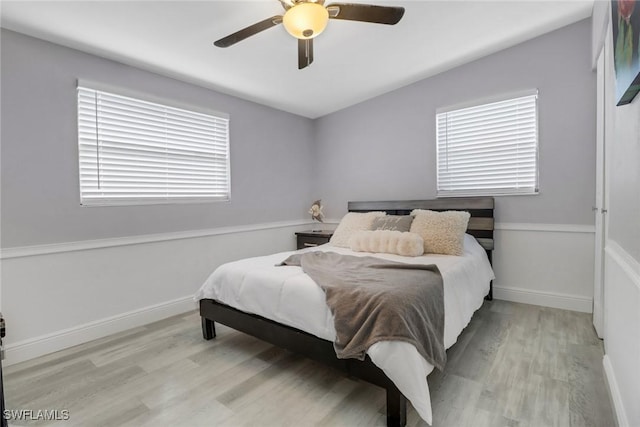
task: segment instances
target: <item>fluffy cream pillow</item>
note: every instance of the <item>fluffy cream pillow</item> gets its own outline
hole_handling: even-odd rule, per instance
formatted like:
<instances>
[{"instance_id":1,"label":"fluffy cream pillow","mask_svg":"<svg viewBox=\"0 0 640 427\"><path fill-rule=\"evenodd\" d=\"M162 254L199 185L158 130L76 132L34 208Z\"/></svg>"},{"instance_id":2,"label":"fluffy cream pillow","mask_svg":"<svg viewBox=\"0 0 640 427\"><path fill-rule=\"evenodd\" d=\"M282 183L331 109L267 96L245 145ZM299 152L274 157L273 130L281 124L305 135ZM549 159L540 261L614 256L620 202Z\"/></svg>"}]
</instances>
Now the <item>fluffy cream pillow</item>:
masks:
<instances>
[{"instance_id":1,"label":"fluffy cream pillow","mask_svg":"<svg viewBox=\"0 0 640 427\"><path fill-rule=\"evenodd\" d=\"M411 214L414 218L410 231L418 234L424 239L424 254L428 253L452 255L462 255L464 238L470 216L469 212L459 211L452 211L440 212L415 209Z\"/></svg>"},{"instance_id":2,"label":"fluffy cream pillow","mask_svg":"<svg viewBox=\"0 0 640 427\"><path fill-rule=\"evenodd\" d=\"M348 248L349 246L349 239L353 233L360 231L371 230L373 222L375 218L385 216L386 212L374 212L360 213L350 212L343 217L331 238L329 242L336 246Z\"/></svg>"},{"instance_id":3,"label":"fluffy cream pillow","mask_svg":"<svg viewBox=\"0 0 640 427\"><path fill-rule=\"evenodd\" d=\"M349 240L350 248L354 251L362 252L385 253L398 254L398 255L415 257L423 254L424 246L423 240L418 234L407 232L403 232L392 230L377 230L373 231L360 231L353 234Z\"/></svg>"}]
</instances>

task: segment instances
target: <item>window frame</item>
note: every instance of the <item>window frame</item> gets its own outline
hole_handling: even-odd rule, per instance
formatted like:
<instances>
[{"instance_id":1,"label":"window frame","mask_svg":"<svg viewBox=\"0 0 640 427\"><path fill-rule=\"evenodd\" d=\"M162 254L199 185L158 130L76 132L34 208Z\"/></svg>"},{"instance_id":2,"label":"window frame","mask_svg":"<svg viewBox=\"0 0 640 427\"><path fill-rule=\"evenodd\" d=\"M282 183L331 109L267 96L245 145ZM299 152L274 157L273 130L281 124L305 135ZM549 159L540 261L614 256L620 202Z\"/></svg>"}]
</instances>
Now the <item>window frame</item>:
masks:
<instances>
[{"instance_id":1,"label":"window frame","mask_svg":"<svg viewBox=\"0 0 640 427\"><path fill-rule=\"evenodd\" d=\"M78 179L78 191L81 207L113 207L122 206L155 205L191 204L230 202L231 196L230 128L231 123L229 114L215 110L202 107L125 88L117 87L102 83L78 78L76 88L76 104L77 112L76 123ZM138 195L129 199L91 199L83 198L83 183L81 151L80 118L80 101L79 97L81 88L117 96L131 98L137 101L156 104L166 108L182 110L187 112L211 116L226 123L226 163L225 167L227 188L225 197L210 197L198 196L191 198L169 197L145 198Z\"/></svg>"},{"instance_id":2,"label":"window frame","mask_svg":"<svg viewBox=\"0 0 640 427\"><path fill-rule=\"evenodd\" d=\"M439 108L436 110L435 119L435 124L436 142L435 146L436 168L436 193L438 198L457 197L490 196L505 196L536 195L540 194L540 142L539 119L539 93L537 89L527 90L494 96L475 100ZM445 113L502 102L514 100L527 97L534 97L535 118L534 116L535 148L534 160L535 162L535 175L533 188L527 187L522 189L512 188L508 189L502 188L480 189L442 190L440 183L440 171L441 161L439 153L440 147L439 132L438 123L440 115Z\"/></svg>"}]
</instances>

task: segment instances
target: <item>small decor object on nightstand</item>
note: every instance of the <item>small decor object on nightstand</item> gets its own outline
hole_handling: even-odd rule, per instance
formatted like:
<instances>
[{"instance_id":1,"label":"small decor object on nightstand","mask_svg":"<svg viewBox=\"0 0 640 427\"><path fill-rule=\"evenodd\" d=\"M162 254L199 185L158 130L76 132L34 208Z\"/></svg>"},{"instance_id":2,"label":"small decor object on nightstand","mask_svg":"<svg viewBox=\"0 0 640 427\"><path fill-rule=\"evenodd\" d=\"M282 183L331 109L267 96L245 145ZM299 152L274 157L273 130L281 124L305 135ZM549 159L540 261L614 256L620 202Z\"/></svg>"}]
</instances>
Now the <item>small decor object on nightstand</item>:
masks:
<instances>
[{"instance_id":1,"label":"small decor object on nightstand","mask_svg":"<svg viewBox=\"0 0 640 427\"><path fill-rule=\"evenodd\" d=\"M311 214L313 220L317 221L321 223L323 222L324 215L322 211L323 206L321 204L321 199L314 201L308 213ZM320 230L312 230L315 231L322 231Z\"/></svg>"}]
</instances>

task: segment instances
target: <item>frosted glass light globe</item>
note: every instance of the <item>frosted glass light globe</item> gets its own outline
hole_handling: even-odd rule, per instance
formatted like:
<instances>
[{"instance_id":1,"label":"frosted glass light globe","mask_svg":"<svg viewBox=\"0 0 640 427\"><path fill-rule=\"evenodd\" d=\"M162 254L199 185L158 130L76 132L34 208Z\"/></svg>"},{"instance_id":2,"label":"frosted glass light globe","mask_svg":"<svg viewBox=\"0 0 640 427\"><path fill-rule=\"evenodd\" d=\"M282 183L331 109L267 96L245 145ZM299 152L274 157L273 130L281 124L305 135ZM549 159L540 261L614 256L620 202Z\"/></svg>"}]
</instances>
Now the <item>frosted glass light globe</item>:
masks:
<instances>
[{"instance_id":1,"label":"frosted glass light globe","mask_svg":"<svg viewBox=\"0 0 640 427\"><path fill-rule=\"evenodd\" d=\"M301 39L310 39L315 37L321 33L326 27L329 19L328 10L323 6L316 3L300 3L288 9L283 18L283 24L286 30L294 37Z\"/></svg>"}]
</instances>

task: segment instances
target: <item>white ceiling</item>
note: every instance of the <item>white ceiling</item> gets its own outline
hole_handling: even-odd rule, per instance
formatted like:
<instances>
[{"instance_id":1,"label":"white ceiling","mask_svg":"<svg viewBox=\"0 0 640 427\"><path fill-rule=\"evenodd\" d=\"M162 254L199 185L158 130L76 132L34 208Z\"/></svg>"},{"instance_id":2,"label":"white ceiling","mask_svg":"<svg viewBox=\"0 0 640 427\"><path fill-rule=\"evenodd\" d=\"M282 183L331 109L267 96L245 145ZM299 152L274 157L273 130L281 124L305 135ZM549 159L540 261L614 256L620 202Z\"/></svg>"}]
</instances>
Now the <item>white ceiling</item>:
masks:
<instances>
[{"instance_id":1,"label":"white ceiling","mask_svg":"<svg viewBox=\"0 0 640 427\"><path fill-rule=\"evenodd\" d=\"M406 10L403 20L394 26L345 21L331 21L325 31L314 42L315 62L307 69L297 70L297 42L279 25L225 49L214 47L213 41L268 17L284 13L278 0L230 1L5 1L1 3L1 26L6 28L200 85L307 117L316 118L500 50L590 16L594 0L482 1L344 0L350 2L403 6Z\"/></svg>"}]
</instances>

